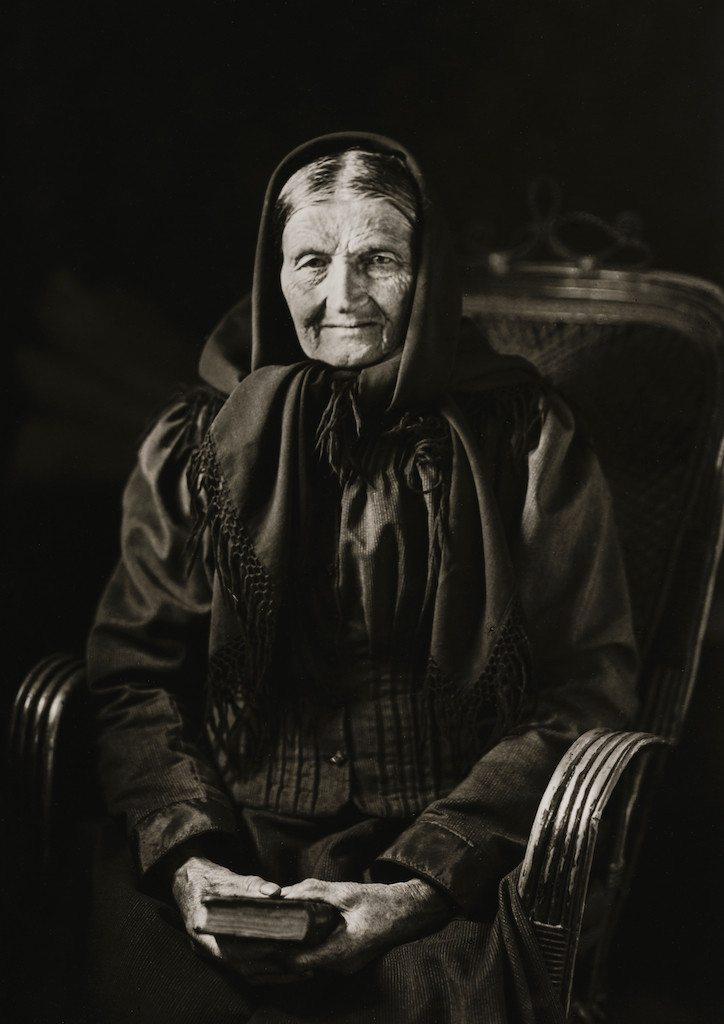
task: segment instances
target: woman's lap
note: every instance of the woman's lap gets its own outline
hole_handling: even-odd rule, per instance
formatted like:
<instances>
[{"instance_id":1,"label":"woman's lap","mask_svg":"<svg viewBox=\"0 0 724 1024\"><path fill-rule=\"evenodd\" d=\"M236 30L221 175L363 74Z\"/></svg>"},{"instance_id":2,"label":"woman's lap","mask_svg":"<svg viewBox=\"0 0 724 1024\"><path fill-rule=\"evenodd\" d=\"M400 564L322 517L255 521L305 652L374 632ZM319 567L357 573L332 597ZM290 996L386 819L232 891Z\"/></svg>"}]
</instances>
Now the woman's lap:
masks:
<instances>
[{"instance_id":1,"label":"woman's lap","mask_svg":"<svg viewBox=\"0 0 724 1024\"><path fill-rule=\"evenodd\" d=\"M92 1020L104 1024L152 1021L156 1024L219 1024L248 1021L258 1024L308 1024L325 1021L353 1024L369 1020L381 1024L461 1022L476 1018L498 982L484 968L491 925L456 919L438 933L394 949L353 976L331 975L289 986L253 987L195 953L178 915L168 905L138 892L129 855L117 836L106 833L96 855L88 975Z\"/></svg>"}]
</instances>

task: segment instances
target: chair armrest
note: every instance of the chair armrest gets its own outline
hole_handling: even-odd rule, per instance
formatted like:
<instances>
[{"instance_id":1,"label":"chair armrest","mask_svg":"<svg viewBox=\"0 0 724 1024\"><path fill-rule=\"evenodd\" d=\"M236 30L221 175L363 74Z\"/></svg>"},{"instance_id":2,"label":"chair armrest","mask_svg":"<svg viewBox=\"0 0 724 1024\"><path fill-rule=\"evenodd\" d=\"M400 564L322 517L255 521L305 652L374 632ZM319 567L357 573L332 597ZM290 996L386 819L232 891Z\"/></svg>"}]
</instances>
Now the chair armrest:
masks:
<instances>
[{"instance_id":1,"label":"chair armrest","mask_svg":"<svg viewBox=\"0 0 724 1024\"><path fill-rule=\"evenodd\" d=\"M81 659L68 654L53 654L36 665L28 674L18 690L10 716L8 751L9 797L40 840L46 864L51 860L54 834L55 802L62 734L71 730L69 718L84 719L85 665Z\"/></svg>"},{"instance_id":2,"label":"chair armrest","mask_svg":"<svg viewBox=\"0 0 724 1024\"><path fill-rule=\"evenodd\" d=\"M602 813L622 775L633 759L657 746L668 746L667 740L653 734L640 732L617 732L597 728L582 735L564 756L552 777L540 804L533 826L518 882L519 895L530 919L551 977L567 1009L570 1002L574 968L593 857ZM641 763L629 794L623 818L625 834L638 791L643 763Z\"/></svg>"}]
</instances>

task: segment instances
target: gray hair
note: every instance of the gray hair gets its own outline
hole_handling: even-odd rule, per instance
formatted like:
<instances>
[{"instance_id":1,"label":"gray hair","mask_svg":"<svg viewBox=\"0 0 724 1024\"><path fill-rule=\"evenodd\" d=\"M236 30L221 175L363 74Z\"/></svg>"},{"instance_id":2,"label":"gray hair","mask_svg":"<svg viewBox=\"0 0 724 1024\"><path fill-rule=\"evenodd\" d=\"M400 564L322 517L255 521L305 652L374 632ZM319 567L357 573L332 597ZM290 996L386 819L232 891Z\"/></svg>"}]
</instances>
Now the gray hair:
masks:
<instances>
[{"instance_id":1,"label":"gray hair","mask_svg":"<svg viewBox=\"0 0 724 1024\"><path fill-rule=\"evenodd\" d=\"M341 196L345 198L371 198L388 200L415 228L419 220L421 203L415 181L402 160L397 156L353 148L319 158L299 169L286 181L279 194L273 212L275 237L280 246L284 229L292 215L300 209Z\"/></svg>"}]
</instances>

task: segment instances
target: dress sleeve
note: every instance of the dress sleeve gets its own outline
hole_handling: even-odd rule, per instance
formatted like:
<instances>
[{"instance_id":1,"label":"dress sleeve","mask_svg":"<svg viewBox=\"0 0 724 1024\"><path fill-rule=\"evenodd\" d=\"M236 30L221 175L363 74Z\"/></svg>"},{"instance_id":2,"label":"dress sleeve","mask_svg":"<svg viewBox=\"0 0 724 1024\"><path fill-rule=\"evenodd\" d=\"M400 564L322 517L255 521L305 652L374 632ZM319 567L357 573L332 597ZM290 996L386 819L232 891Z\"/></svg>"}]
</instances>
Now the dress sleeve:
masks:
<instances>
[{"instance_id":1,"label":"dress sleeve","mask_svg":"<svg viewBox=\"0 0 724 1024\"><path fill-rule=\"evenodd\" d=\"M628 728L636 708L635 685L637 660L629 600L609 490L593 450L575 430L572 414L561 400L551 396L546 400L539 444L529 453L527 485L520 529L511 544L536 672L535 697L522 723L482 757L464 780L445 797L434 801L381 857L371 874L378 877L421 875L446 890L463 909L473 914L487 908L501 878L520 862L540 799L560 758L579 735L593 727Z\"/></svg>"},{"instance_id":2,"label":"dress sleeve","mask_svg":"<svg viewBox=\"0 0 724 1024\"><path fill-rule=\"evenodd\" d=\"M224 843L235 848L240 842L234 810L200 744L213 575L208 554L202 547L193 560L190 554L191 510L185 470L209 407L183 398L161 416L140 448L137 464L124 491L120 558L100 602L87 650L88 677L98 725L99 774L109 811L124 817L129 838L142 879L178 846L194 837L208 836L215 851Z\"/></svg>"}]
</instances>

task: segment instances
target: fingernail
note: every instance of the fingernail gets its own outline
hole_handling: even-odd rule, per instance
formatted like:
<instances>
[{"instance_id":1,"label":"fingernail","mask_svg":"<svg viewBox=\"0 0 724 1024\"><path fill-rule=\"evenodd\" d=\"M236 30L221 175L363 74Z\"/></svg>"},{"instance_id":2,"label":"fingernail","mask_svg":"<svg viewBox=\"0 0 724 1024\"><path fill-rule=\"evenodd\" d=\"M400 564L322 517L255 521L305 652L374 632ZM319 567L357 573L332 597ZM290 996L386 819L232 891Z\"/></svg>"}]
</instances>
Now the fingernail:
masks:
<instances>
[{"instance_id":1,"label":"fingernail","mask_svg":"<svg viewBox=\"0 0 724 1024\"><path fill-rule=\"evenodd\" d=\"M273 883L267 882L262 885L260 889L261 892L266 895L270 895L279 891L279 887Z\"/></svg>"}]
</instances>

